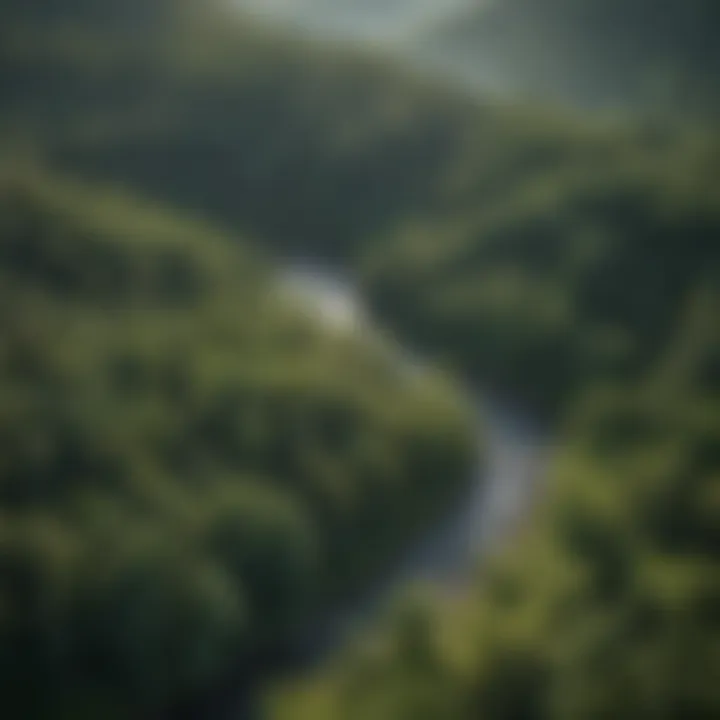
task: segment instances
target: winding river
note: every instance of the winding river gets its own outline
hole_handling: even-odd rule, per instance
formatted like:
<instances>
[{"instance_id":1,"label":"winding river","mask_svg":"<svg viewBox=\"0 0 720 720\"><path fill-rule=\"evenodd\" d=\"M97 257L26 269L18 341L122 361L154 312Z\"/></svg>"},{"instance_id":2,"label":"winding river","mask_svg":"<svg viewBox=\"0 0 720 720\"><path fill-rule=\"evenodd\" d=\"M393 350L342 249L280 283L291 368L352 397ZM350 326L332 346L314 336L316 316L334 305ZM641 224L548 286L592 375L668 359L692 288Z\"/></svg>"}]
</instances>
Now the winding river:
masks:
<instances>
[{"instance_id":1,"label":"winding river","mask_svg":"<svg viewBox=\"0 0 720 720\"><path fill-rule=\"evenodd\" d=\"M340 609L331 617L324 618L321 627L312 629L312 636L300 662L303 667L312 665L352 640L353 636L369 626L387 604L408 586L421 585L441 594L460 593L473 578L483 558L498 551L526 516L537 495L550 446L541 428L520 411L513 410L507 403L484 395L475 398L478 415L478 433L482 432L485 460L455 511L429 530L392 569L353 603ZM365 310L362 300L349 281L338 274L309 264L294 265L282 278L281 287L298 302L306 304L308 311L341 332L361 332L370 340L379 334L378 326ZM183 720L257 720L260 716L254 706L255 687L236 687L216 698L199 713L182 714ZM423 367L416 355L406 348L390 344L387 348L401 368L415 373Z\"/></svg>"},{"instance_id":2,"label":"winding river","mask_svg":"<svg viewBox=\"0 0 720 720\"><path fill-rule=\"evenodd\" d=\"M495 551L525 517L536 496L549 448L548 439L542 428L525 413L486 393L476 393L475 403L486 452L485 461L461 506L437 528L431 529L422 541L401 563L377 595L385 599L395 589L409 583L422 583L450 588L465 585L481 557ZM371 339L379 324L368 315L360 296L350 281L334 273L308 264L295 266L286 273L285 286L310 305L311 310L340 331L361 332ZM389 349L395 356L395 361L411 371L422 370L423 364L414 352L398 345Z\"/></svg>"},{"instance_id":3,"label":"winding river","mask_svg":"<svg viewBox=\"0 0 720 720\"><path fill-rule=\"evenodd\" d=\"M362 632L394 597L408 587L418 585L443 594L461 592L473 578L483 558L497 552L523 521L537 496L550 446L543 430L524 413L510 407L507 402L468 390L473 395L478 417L478 431L485 449L483 467L478 469L466 495L451 515L432 527L392 570L354 602L323 622L321 637L315 638L320 656L349 642L354 634ZM370 317L359 294L348 279L312 264L294 265L284 276L284 287L308 305L310 311L341 332L360 332L369 342L380 333L384 348L394 356L391 360L410 372L423 372L423 364L416 353L386 338L378 329L380 324Z\"/></svg>"}]
</instances>

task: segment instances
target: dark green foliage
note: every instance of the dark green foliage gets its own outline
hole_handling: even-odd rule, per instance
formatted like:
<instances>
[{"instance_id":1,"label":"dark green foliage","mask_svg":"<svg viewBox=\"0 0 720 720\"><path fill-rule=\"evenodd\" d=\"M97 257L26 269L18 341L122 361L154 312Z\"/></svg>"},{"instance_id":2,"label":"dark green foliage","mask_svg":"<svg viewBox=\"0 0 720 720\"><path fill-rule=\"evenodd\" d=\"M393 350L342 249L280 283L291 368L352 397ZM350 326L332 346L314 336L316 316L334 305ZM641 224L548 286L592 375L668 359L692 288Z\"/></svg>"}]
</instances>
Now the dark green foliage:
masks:
<instances>
[{"instance_id":1,"label":"dark green foliage","mask_svg":"<svg viewBox=\"0 0 720 720\"><path fill-rule=\"evenodd\" d=\"M407 339L475 379L558 419L563 447L546 505L525 539L461 603L409 610L381 629L379 642L279 704L279 717L372 720L643 718L703 718L718 715L718 313L719 152L714 133L684 127L586 129L530 110L488 107L405 76L383 63L272 37L191 3L98 3L7 3L0 33L0 92L3 144L17 156L36 153L81 176L107 178L248 231L273 251L353 261L375 310ZM410 539L456 498L474 456L467 418L443 386L404 374L363 339L323 328L287 302L258 258L203 227L67 183L45 180L10 185L0 200L0 532L0 624L5 702L40 716L130 717L204 686L236 659L281 646L333 601L367 583ZM651 90L658 61L673 53L671 73L694 82L682 112L704 113L716 106L716 50L705 42L714 28L714 3L663 3L662 23L649 24L647 2L508 2L497 13L534 19L518 30L534 88L590 103L624 104L639 90L643 106L678 105L676 89ZM549 55L549 71L526 39L531 35Z\"/></svg>"},{"instance_id":2,"label":"dark green foliage","mask_svg":"<svg viewBox=\"0 0 720 720\"><path fill-rule=\"evenodd\" d=\"M267 38L263 32L223 13L197 8L186 21L182 13L167 12L157 32L128 32L124 24L89 22L70 8L56 22L6 24L1 30L0 96L11 139L16 133L27 143L40 142L57 163L114 180L121 179L176 204L195 208L271 239L276 247L304 255L309 248L330 257L347 256L355 241L397 217L399 207L418 208L431 201L438 180L425 170L442 167L460 140L454 136L470 103L455 97L447 104L413 78L400 78L381 61L322 52L290 39ZM131 16L137 15L134 4L122 10Z\"/></svg>"},{"instance_id":3,"label":"dark green foliage","mask_svg":"<svg viewBox=\"0 0 720 720\"><path fill-rule=\"evenodd\" d=\"M127 37L121 27L76 22L83 43L41 40L7 44L9 73L25 80L8 104L8 119L21 121L25 135L37 133L53 159L76 170L121 180L252 231L272 250L356 260L374 307L395 329L472 377L520 396L537 408L554 412L592 377L637 375L667 339L666 330L698 267L716 262L718 144L701 133L622 129L588 130L525 110L513 111L475 105L458 95L433 88L364 57L349 58L276 37L208 12L184 22L182 13L168 13L162 32ZM52 86L62 89L62 107L55 107L46 79L32 73L50 67L63 74Z\"/></svg>"},{"instance_id":4,"label":"dark green foliage","mask_svg":"<svg viewBox=\"0 0 720 720\"><path fill-rule=\"evenodd\" d=\"M70 36L55 24L48 29L3 27L2 66L9 82L0 82L10 143L40 146L52 161L76 172L126 183L179 206L190 207L252 232L273 251L334 260L356 258L372 237L381 237L410 218L450 214L501 198L528 174L583 165L607 152L618 153L616 136L593 143L579 126L534 112L508 110L482 104L393 67L387 60L310 46L295 39L271 36L246 21L220 14L219 18L207 9L183 21L184 14L169 13L161 32L128 34L123 26L81 23L69 12L66 19L75 28Z\"/></svg>"},{"instance_id":5,"label":"dark green foliage","mask_svg":"<svg viewBox=\"0 0 720 720\"><path fill-rule=\"evenodd\" d=\"M112 706L127 716L195 693L256 653L284 649L327 604L379 571L428 520L453 501L469 474L475 443L468 418L447 387L429 377L405 377L386 352L359 335L325 327L284 296L277 282L258 259L217 232L130 200L37 174L5 181L0 192L0 288L3 335L0 347L0 604L0 657L4 703L25 718L63 712L94 718Z\"/></svg>"},{"instance_id":6,"label":"dark green foliage","mask_svg":"<svg viewBox=\"0 0 720 720\"><path fill-rule=\"evenodd\" d=\"M717 609L720 601L719 543L720 397L712 386L699 381L696 372L719 345L717 285L695 293L678 323L673 347L641 382L591 394L575 414L553 474L549 495L533 524L506 555L496 560L469 597L440 603L425 616L424 626L412 628L412 651L407 653L406 622L396 619L379 630L378 645L366 661L360 649L320 677L275 699L272 717L392 720L398 717L570 720L574 718L711 718L720 712L718 683L720 627ZM428 636L432 638L430 658L421 677L416 664L427 655Z\"/></svg>"},{"instance_id":7,"label":"dark green foliage","mask_svg":"<svg viewBox=\"0 0 720 720\"><path fill-rule=\"evenodd\" d=\"M510 196L448 220L413 225L370 250L364 262L365 287L377 311L424 347L440 348L454 365L484 382L499 385L539 410L554 413L593 381L640 378L654 359L676 340L674 333L678 313L701 282L717 277L719 261L717 239L720 232L720 184L716 173L717 143L708 137L650 156L628 145L622 157L612 153L583 170L539 174L520 184Z\"/></svg>"}]
</instances>

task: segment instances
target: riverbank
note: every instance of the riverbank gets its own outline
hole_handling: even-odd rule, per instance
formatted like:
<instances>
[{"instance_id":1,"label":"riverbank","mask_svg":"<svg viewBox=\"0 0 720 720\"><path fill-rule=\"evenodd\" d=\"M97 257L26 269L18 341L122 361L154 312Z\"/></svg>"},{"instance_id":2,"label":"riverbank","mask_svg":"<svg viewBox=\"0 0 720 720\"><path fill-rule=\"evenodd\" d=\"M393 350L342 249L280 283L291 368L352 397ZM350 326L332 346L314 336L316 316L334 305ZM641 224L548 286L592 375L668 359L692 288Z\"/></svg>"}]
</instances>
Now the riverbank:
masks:
<instances>
[{"instance_id":1,"label":"riverbank","mask_svg":"<svg viewBox=\"0 0 720 720\"><path fill-rule=\"evenodd\" d=\"M477 410L478 438L482 435L484 466L477 469L467 490L448 515L433 526L376 581L357 598L326 615L301 638L295 651L242 670L223 687L194 704L169 714L172 720L256 720L261 717L258 700L264 685L279 677L287 679L309 671L360 636L395 599L414 586L422 586L432 593L451 596L462 594L472 582L483 559L499 551L512 536L537 500L541 481L550 450L547 434L540 424L517 408L484 394L472 399ZM305 263L292 267L284 275L285 288L340 331L383 333L375 319L370 317L357 290L347 279L327 268ZM394 362L410 364L412 371L425 365L410 349L399 347Z\"/></svg>"}]
</instances>

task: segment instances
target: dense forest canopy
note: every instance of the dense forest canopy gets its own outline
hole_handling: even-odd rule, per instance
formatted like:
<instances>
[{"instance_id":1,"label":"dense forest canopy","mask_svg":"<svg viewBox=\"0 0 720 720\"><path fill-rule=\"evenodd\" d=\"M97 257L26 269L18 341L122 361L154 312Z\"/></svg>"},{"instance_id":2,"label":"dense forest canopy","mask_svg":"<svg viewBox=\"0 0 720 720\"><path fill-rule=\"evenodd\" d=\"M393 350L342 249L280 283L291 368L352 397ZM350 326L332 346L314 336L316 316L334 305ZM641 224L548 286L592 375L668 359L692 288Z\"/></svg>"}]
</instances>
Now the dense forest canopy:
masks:
<instances>
[{"instance_id":1,"label":"dense forest canopy","mask_svg":"<svg viewBox=\"0 0 720 720\"><path fill-rule=\"evenodd\" d=\"M405 373L380 343L350 331L329 327L279 291L276 279L248 247L194 221L125 197L38 172L4 179L0 192L0 314L3 330L0 370L0 524L2 613L0 627L3 702L13 717L132 715L194 694L232 667L289 644L330 605L376 576L421 528L455 502L474 465L477 441L469 411L448 384L430 374Z\"/></svg>"},{"instance_id":2,"label":"dense forest canopy","mask_svg":"<svg viewBox=\"0 0 720 720\"><path fill-rule=\"evenodd\" d=\"M424 346L441 348L451 362L479 380L501 386L542 410L553 412L593 381L642 377L654 359L676 343L675 324L682 308L696 290L697 281L716 277L719 259L717 238L720 231L720 181L717 142L707 138L649 158L644 153L625 154L620 161L606 158L580 169L541 175L506 197L466 213L421 224L416 221L371 248L362 262L366 289L377 310Z\"/></svg>"},{"instance_id":3,"label":"dense forest canopy","mask_svg":"<svg viewBox=\"0 0 720 720\"><path fill-rule=\"evenodd\" d=\"M369 338L328 328L280 292L271 257L311 256L344 264L360 281L372 307L388 327L474 382L504 392L553 423L561 448L545 502L527 532L462 601L406 608L378 629L376 644L348 654L335 669L279 697L272 707L280 718L382 720L460 718L703 718L718 715L718 456L720 420L720 257L720 140L699 117L717 106L716 2L504 1L448 33L458 54L482 50L541 93L591 104L641 105L658 111L652 120L605 123L529 105L512 108L466 96L361 52L320 46L259 28L216 3L17 0L4 3L0 40L0 148L8 166L0 190L0 660L5 705L29 717L133 717L183 699L295 638L339 599L365 586L432 520L458 500L477 457L471 414L453 384L430 373L407 375ZM689 94L652 94L660 63Z\"/></svg>"},{"instance_id":4,"label":"dense forest canopy","mask_svg":"<svg viewBox=\"0 0 720 720\"><path fill-rule=\"evenodd\" d=\"M553 720L579 718L710 718L720 710L717 606L720 601L718 513L718 471L720 459L720 342L717 319L720 301L716 274L707 285L700 283L679 316L675 345L639 383L594 390L575 411L554 468L548 497L531 525L510 551L498 557L468 597L443 604L412 603L392 615L363 646L354 649L312 681L288 689L271 704L272 718L369 720L475 718Z\"/></svg>"},{"instance_id":5,"label":"dense forest canopy","mask_svg":"<svg viewBox=\"0 0 720 720\"><path fill-rule=\"evenodd\" d=\"M496 109L437 86L367 54L315 47L297 39L272 36L252 24L204 11L199 18L188 10L161 24L161 30L130 31L121 23L99 23L95 20L67 22L9 24L3 27L2 64L7 77L1 84L8 141L21 148L40 144L53 161L72 171L130 184L174 204L185 205L250 231L269 246L294 254L316 253L332 258L355 257L367 238L389 229L408 217L477 203L478 187L458 196L457 184L485 181L501 192L527 172L565 162L575 148L574 162L582 162L593 147L584 141L586 132L569 121Z\"/></svg>"}]
</instances>

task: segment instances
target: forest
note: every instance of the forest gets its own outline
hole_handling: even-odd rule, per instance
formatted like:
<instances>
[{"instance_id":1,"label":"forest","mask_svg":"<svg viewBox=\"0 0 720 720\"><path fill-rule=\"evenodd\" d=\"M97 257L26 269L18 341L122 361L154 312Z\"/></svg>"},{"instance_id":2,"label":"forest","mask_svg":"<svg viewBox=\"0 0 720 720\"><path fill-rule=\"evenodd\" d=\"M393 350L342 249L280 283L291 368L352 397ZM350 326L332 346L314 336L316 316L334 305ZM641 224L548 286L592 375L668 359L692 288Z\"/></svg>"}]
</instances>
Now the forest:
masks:
<instances>
[{"instance_id":1,"label":"forest","mask_svg":"<svg viewBox=\"0 0 720 720\"><path fill-rule=\"evenodd\" d=\"M432 515L454 501L474 462L475 440L464 403L439 377L402 377L378 348L353 335L330 330L273 289L273 275L248 248L203 225L139 202L55 177L32 175L4 183L2 199L2 439L3 697L42 703L36 711L50 717L79 690L82 704L128 702L127 713L158 706L207 682L231 660L248 662L286 644L325 607L377 573ZM99 704L92 716L107 717Z\"/></svg>"},{"instance_id":2,"label":"forest","mask_svg":"<svg viewBox=\"0 0 720 720\"><path fill-rule=\"evenodd\" d=\"M485 457L473 399L487 391L510 399L553 431L556 447L544 496L520 532L457 598L410 597L382 614L359 642L338 649L321 667L275 684L262 681L264 717L280 720L561 720L614 718L700 720L720 715L720 142L716 127L718 12L713 1L503 0L417 40L463 69L497 67L509 74L510 102L421 72L396 57L300 37L214 1L4 0L0 33L0 676L3 714L11 719L163 717L234 676L248 678L289 652L336 608L370 587L429 527L459 503ZM310 256L350 274L383 328L433 361L434 370L406 373L383 349L387 338L329 326L283 289L279 267ZM540 65L538 48L553 47Z\"/></svg>"}]
</instances>

